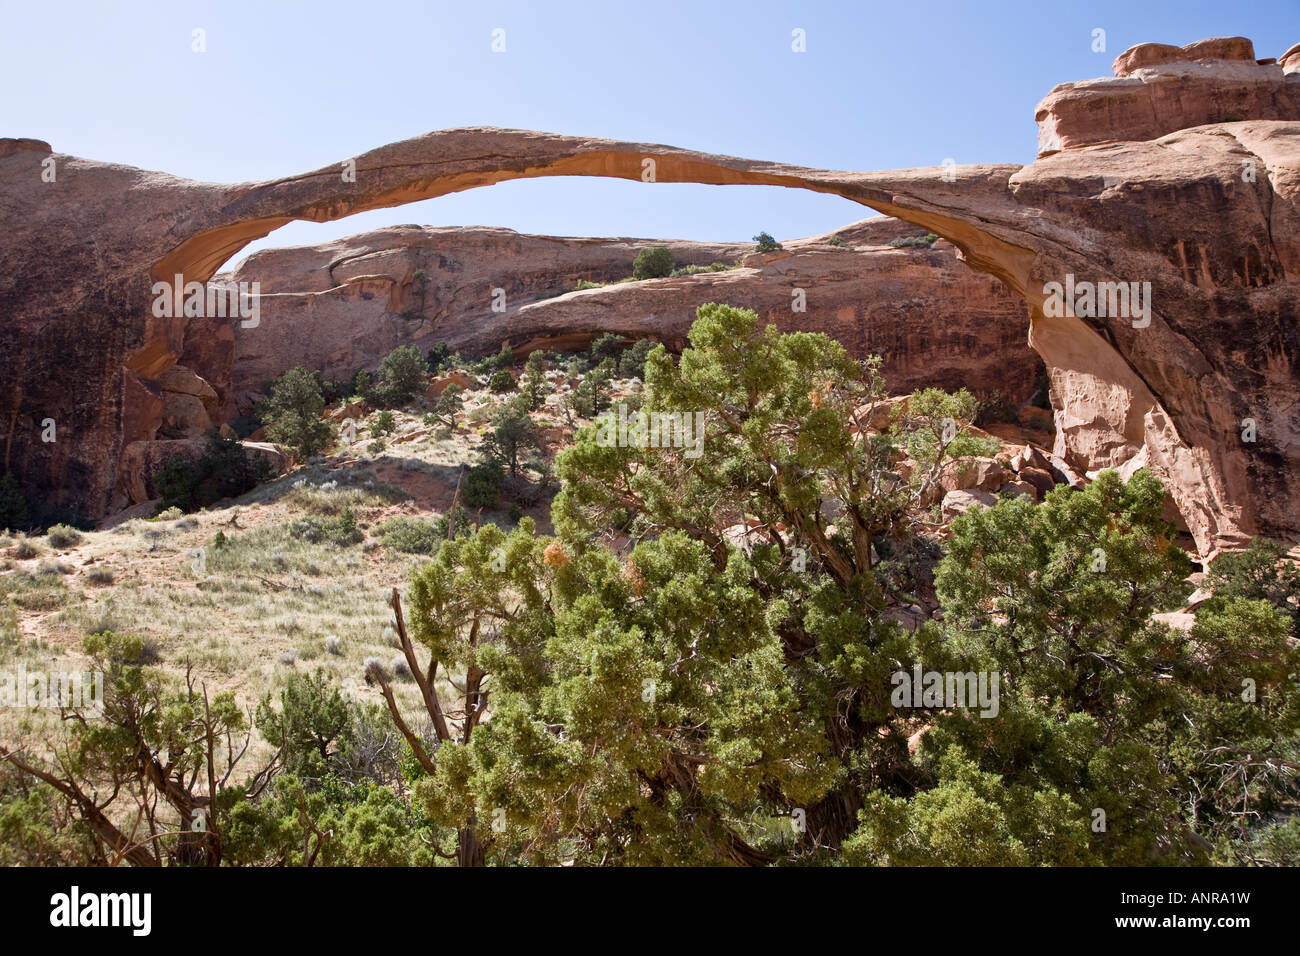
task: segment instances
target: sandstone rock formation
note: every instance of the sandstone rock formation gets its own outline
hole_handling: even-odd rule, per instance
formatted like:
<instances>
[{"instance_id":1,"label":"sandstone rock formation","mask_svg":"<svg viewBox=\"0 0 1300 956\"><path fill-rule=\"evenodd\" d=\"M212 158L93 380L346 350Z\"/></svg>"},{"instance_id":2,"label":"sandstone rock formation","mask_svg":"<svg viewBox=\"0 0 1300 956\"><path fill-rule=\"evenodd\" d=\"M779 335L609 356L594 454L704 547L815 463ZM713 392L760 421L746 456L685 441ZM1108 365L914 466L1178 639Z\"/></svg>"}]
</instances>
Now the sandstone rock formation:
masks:
<instances>
[{"instance_id":1,"label":"sandstone rock formation","mask_svg":"<svg viewBox=\"0 0 1300 956\"><path fill-rule=\"evenodd\" d=\"M854 355L882 354L889 386L899 392L925 385L968 388L982 396L1000 394L1017 404L1030 399L1042 364L1027 345L1023 304L992 277L974 272L957 260L953 246L941 240L932 248L890 248L890 240L919 233L913 225L882 217L857 223L822 237L786 242L784 252L753 254L754 245L619 239L571 239L525 235L502 229L398 226L318 246L262 251L217 280L261 284L261 317L256 327L244 328L238 319L197 319L189 336L201 341L234 339L232 369L217 355L214 367L194 366L207 381L223 383L223 421L249 412L269 382L296 364L322 371L327 378L345 378L361 367L372 369L391 348L412 342L423 350L442 340L456 350L495 351L504 343L516 350L584 348L601 331L655 339L680 348L699 305L714 300L751 308L783 330L823 331L840 340ZM625 283L638 250L655 245L669 246L679 266L745 261L742 269ZM492 312L493 289L505 290L505 312ZM804 289L804 311L793 312L792 292ZM570 292L579 281L609 283L599 288Z\"/></svg>"},{"instance_id":2,"label":"sandstone rock formation","mask_svg":"<svg viewBox=\"0 0 1300 956\"><path fill-rule=\"evenodd\" d=\"M646 158L654 161L655 182L781 185L839 194L942 235L958 247L970 265L996 276L1029 304L1031 342L1052 373L1059 456L1079 470L1148 463L1163 479L1203 552L1239 545L1248 533L1300 538L1300 396L1297 273L1300 269L1300 123L1294 92L1299 81L1294 48L1272 64L1211 57L1168 82L1158 78L1179 66L1120 57L1125 78L1053 91L1037 112L1052 150L1029 166L962 166L876 173L813 170L642 144L478 128L428 134L355 157L356 181L345 181L338 165L265 183L213 185L57 154L35 139L0 143L0 212L9 228L0 242L0 343L7 358L0 387L5 440L3 464L31 494L99 514L107 508L125 445L155 438L163 412L156 382L173 364L211 368L194 353L234 348L231 341L189 342L186 318L153 315L151 285L164 277L203 282L245 244L294 218L321 221L515 178L551 175L599 175L642 181ZM1044 287L1069 276L1089 282L1151 282L1150 321L1053 314ZM1205 92L1205 110L1152 96L1148 123L1110 95L1135 83ZM47 419L58 423L58 441L40 440ZM1214 42L1202 48L1228 55L1241 44Z\"/></svg>"}]
</instances>

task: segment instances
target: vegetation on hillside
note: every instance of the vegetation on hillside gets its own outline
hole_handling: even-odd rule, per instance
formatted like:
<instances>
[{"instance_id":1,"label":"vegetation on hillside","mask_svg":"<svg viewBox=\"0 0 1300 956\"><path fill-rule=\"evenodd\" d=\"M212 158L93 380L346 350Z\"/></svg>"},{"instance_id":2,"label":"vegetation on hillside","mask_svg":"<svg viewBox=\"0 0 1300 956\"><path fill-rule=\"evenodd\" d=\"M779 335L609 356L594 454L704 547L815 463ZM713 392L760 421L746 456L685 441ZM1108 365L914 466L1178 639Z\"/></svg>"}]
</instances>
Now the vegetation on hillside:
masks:
<instances>
[{"instance_id":1,"label":"vegetation on hillside","mask_svg":"<svg viewBox=\"0 0 1300 956\"><path fill-rule=\"evenodd\" d=\"M340 687L331 670L281 658L287 676L262 697L243 702L192 672L165 672L148 642L120 627L90 627L82 651L106 679L102 716L61 721L43 750L0 740L0 864L445 865L797 865L1097 865L1300 863L1296 770L1300 768L1300 573L1270 541L1218 560L1202 583L1213 591L1184 628L1158 615L1185 606L1192 566L1163 515L1164 491L1153 475L1104 472L1084 488L1002 499L937 528L931 512L946 465L997 451L969 425L982 408L971 394L918 390L881 423L875 413L888 399L877 359L856 361L824 334L782 334L745 309L704 305L678 358L661 345L604 335L582 356L531 352L517 393L508 351L467 367L443 347L381 362L371 427L395 443L425 431L474 430L476 465L458 469L451 504L437 520L403 512L386 489L299 482L285 498L307 513L279 526L222 529L206 551L204 574L257 576L290 603L309 600L298 574L372 562L375 547L413 561L407 580L394 575L382 614L387 652L353 651L355 688ZM332 442L319 377L295 368L277 383L267 404L268 425L307 456ZM4 574L0 640L19 648L16 612L64 604L67 588L57 568ZM576 434L557 458L549 534L522 507L552 480L540 423L570 422ZM928 674L972 676L971 699L898 687ZM657 441L606 440L616 398L625 421L655 423ZM348 617L375 613L343 602L322 659L349 654ZM452 371L472 381L424 398L427 374ZM51 529L49 548L78 546L75 529ZM489 385L494 374L512 379L499 397ZM482 517L509 502L509 518Z\"/></svg>"}]
</instances>

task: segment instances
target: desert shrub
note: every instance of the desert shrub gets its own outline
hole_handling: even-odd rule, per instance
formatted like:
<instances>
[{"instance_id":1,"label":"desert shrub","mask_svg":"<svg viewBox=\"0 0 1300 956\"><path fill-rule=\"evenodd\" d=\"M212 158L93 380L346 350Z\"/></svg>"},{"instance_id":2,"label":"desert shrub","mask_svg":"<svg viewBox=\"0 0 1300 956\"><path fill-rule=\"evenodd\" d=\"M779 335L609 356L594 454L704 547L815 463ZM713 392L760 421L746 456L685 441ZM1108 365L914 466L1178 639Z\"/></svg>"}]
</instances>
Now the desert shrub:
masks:
<instances>
[{"instance_id":1,"label":"desert shrub","mask_svg":"<svg viewBox=\"0 0 1300 956\"><path fill-rule=\"evenodd\" d=\"M1291 621L1293 635L1300 638L1300 567L1288 560L1286 546L1279 542L1263 538L1254 538L1245 551L1226 553L1217 558L1211 566L1205 585L1214 594L1205 605L1207 610L1217 610L1233 599L1267 602Z\"/></svg>"},{"instance_id":2,"label":"desert shrub","mask_svg":"<svg viewBox=\"0 0 1300 956\"><path fill-rule=\"evenodd\" d=\"M525 373L522 383L522 389L527 398L529 410L536 410L543 406L549 386L546 376L547 367L544 354L539 348L530 353L525 365Z\"/></svg>"},{"instance_id":3,"label":"desert shrub","mask_svg":"<svg viewBox=\"0 0 1300 956\"><path fill-rule=\"evenodd\" d=\"M335 480L316 485L304 480L295 481L288 493L280 500L288 507L313 514L338 515L346 508L375 507L399 502L409 499L410 495L401 489L385 483L377 483L370 487L339 486Z\"/></svg>"},{"instance_id":4,"label":"desert shrub","mask_svg":"<svg viewBox=\"0 0 1300 956\"><path fill-rule=\"evenodd\" d=\"M452 531L458 537L469 534L474 523L474 519L465 508L458 502L448 514L440 516L434 520L434 528L440 540L445 540L452 536ZM454 526L452 520L454 516Z\"/></svg>"},{"instance_id":5,"label":"desert shrub","mask_svg":"<svg viewBox=\"0 0 1300 956\"><path fill-rule=\"evenodd\" d=\"M175 508L179 510L191 508L195 494L195 480L191 469L179 455L172 455L162 466L154 476L154 484L161 497L159 507L160 511Z\"/></svg>"},{"instance_id":6,"label":"desert shrub","mask_svg":"<svg viewBox=\"0 0 1300 956\"><path fill-rule=\"evenodd\" d=\"M618 373L620 377L642 379L644 375L646 358L656 343L649 339L638 339L635 343L624 351L618 359Z\"/></svg>"},{"instance_id":7,"label":"desert shrub","mask_svg":"<svg viewBox=\"0 0 1300 956\"><path fill-rule=\"evenodd\" d=\"M930 233L923 236L914 236L898 237L890 241L888 245L893 248L928 248L940 237L936 234Z\"/></svg>"},{"instance_id":8,"label":"desert shrub","mask_svg":"<svg viewBox=\"0 0 1300 956\"><path fill-rule=\"evenodd\" d=\"M633 278L639 280L643 279L667 277L672 273L675 263L674 257L669 249L660 246L643 249L636 255L633 265Z\"/></svg>"},{"instance_id":9,"label":"desert shrub","mask_svg":"<svg viewBox=\"0 0 1300 956\"><path fill-rule=\"evenodd\" d=\"M60 573L33 573L16 571L0 576L0 600L6 599L20 609L30 611L44 611L55 610L67 603L71 595Z\"/></svg>"},{"instance_id":10,"label":"desert shrub","mask_svg":"<svg viewBox=\"0 0 1300 956\"><path fill-rule=\"evenodd\" d=\"M764 231L753 237L753 239L757 244L757 252L764 253L779 251L783 251L783 246L778 242L769 234Z\"/></svg>"},{"instance_id":11,"label":"desert shrub","mask_svg":"<svg viewBox=\"0 0 1300 956\"><path fill-rule=\"evenodd\" d=\"M595 282L590 280L580 279L570 291L580 291L588 289L600 288L604 286L604 283Z\"/></svg>"},{"instance_id":12,"label":"desert shrub","mask_svg":"<svg viewBox=\"0 0 1300 956\"><path fill-rule=\"evenodd\" d=\"M512 375L503 368L493 373L489 381L489 389L495 393L503 393L511 391L515 388L515 381Z\"/></svg>"},{"instance_id":13,"label":"desert shrub","mask_svg":"<svg viewBox=\"0 0 1300 956\"><path fill-rule=\"evenodd\" d=\"M65 562L59 561L55 559L47 559L40 564L36 569L35 573L39 575L67 575L73 573L73 568Z\"/></svg>"},{"instance_id":14,"label":"desert shrub","mask_svg":"<svg viewBox=\"0 0 1300 956\"><path fill-rule=\"evenodd\" d=\"M492 428L485 436L483 448L487 455L513 476L517 475L521 453L528 449L539 449L540 438L537 427L528 410L528 400L526 395L519 395L512 399L494 412L491 418Z\"/></svg>"},{"instance_id":15,"label":"desert shrub","mask_svg":"<svg viewBox=\"0 0 1300 956\"><path fill-rule=\"evenodd\" d=\"M376 438L393 433L396 429L396 422L392 411L385 410L378 413L369 427L371 437Z\"/></svg>"},{"instance_id":16,"label":"desert shrub","mask_svg":"<svg viewBox=\"0 0 1300 956\"><path fill-rule=\"evenodd\" d=\"M396 516L383 523L378 532L385 546L402 553L430 554L436 549L441 540L434 522L421 520L402 516Z\"/></svg>"},{"instance_id":17,"label":"desert shrub","mask_svg":"<svg viewBox=\"0 0 1300 956\"><path fill-rule=\"evenodd\" d=\"M592 363L597 363L607 358L616 359L620 356L626 347L625 339L620 335L612 333L603 333L592 341L589 351Z\"/></svg>"},{"instance_id":18,"label":"desert shrub","mask_svg":"<svg viewBox=\"0 0 1300 956\"><path fill-rule=\"evenodd\" d=\"M405 406L413 399L424 383L427 366L416 347L412 345L395 347L380 363L376 373L378 382L371 391L371 400L378 404L393 407Z\"/></svg>"},{"instance_id":19,"label":"desert shrub","mask_svg":"<svg viewBox=\"0 0 1300 956\"><path fill-rule=\"evenodd\" d=\"M295 537L313 543L328 543L338 547L344 547L362 542L364 534L358 526L351 508L346 506L339 515L327 517L323 516L299 519L290 525L290 534Z\"/></svg>"},{"instance_id":20,"label":"desert shrub","mask_svg":"<svg viewBox=\"0 0 1300 956\"><path fill-rule=\"evenodd\" d=\"M671 273L671 277L678 277L727 271L739 267L738 263L715 262L707 265L697 265L693 264L676 268Z\"/></svg>"},{"instance_id":21,"label":"desert shrub","mask_svg":"<svg viewBox=\"0 0 1300 956\"><path fill-rule=\"evenodd\" d=\"M19 538L13 547L13 558L20 560L28 560L37 557L42 553L39 547L33 542L25 538Z\"/></svg>"},{"instance_id":22,"label":"desert shrub","mask_svg":"<svg viewBox=\"0 0 1300 956\"><path fill-rule=\"evenodd\" d=\"M341 639L333 634L325 638L324 643L325 652L333 656L338 656L342 654L343 650L343 644Z\"/></svg>"},{"instance_id":23,"label":"desert shrub","mask_svg":"<svg viewBox=\"0 0 1300 956\"><path fill-rule=\"evenodd\" d=\"M272 476L272 468L264 457L248 454L238 440L226 438L213 431L201 457L191 466L178 456L172 456L155 475L154 483L161 496L159 518L176 508L176 519L184 512L198 509L219 500L244 494Z\"/></svg>"},{"instance_id":24,"label":"desert shrub","mask_svg":"<svg viewBox=\"0 0 1300 956\"><path fill-rule=\"evenodd\" d=\"M308 459L322 452L333 439L333 425L322 417L326 403L317 377L300 366L287 371L273 384L270 397L259 406L259 415L266 424L268 436L271 440L293 447L301 459ZM358 390L362 384L360 371L353 384Z\"/></svg>"},{"instance_id":25,"label":"desert shrub","mask_svg":"<svg viewBox=\"0 0 1300 956\"><path fill-rule=\"evenodd\" d=\"M92 567L86 573L86 578L89 583L98 586L106 586L114 583L115 577L115 573L111 568L105 567Z\"/></svg>"},{"instance_id":26,"label":"desert shrub","mask_svg":"<svg viewBox=\"0 0 1300 956\"><path fill-rule=\"evenodd\" d=\"M501 485L504 479L504 475L501 465L494 461L489 460L471 467L466 474L461 486L461 497L470 508L490 508L496 505Z\"/></svg>"},{"instance_id":27,"label":"desert shrub","mask_svg":"<svg viewBox=\"0 0 1300 956\"><path fill-rule=\"evenodd\" d=\"M446 342L439 342L429 349L426 355L426 365L430 373L437 375L450 367L448 363L451 358L451 352Z\"/></svg>"},{"instance_id":28,"label":"desert shrub","mask_svg":"<svg viewBox=\"0 0 1300 956\"><path fill-rule=\"evenodd\" d=\"M847 243L841 236L834 236L827 240L828 245L839 247L843 247L847 245Z\"/></svg>"}]
</instances>

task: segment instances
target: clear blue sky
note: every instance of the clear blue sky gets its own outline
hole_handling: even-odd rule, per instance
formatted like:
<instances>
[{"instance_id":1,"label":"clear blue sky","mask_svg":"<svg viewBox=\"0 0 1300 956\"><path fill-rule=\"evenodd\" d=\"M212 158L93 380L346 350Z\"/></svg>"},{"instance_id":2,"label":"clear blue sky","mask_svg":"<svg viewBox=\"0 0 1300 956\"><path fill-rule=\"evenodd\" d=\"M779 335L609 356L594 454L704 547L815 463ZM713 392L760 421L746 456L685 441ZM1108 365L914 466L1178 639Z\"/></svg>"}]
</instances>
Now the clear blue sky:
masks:
<instances>
[{"instance_id":1,"label":"clear blue sky","mask_svg":"<svg viewBox=\"0 0 1300 956\"><path fill-rule=\"evenodd\" d=\"M1110 63L1123 49L1145 40L1181 44L1213 35L1248 35L1260 56L1277 56L1300 39L1300 0L1127 0L1098 2L935 0L853 2L540 0L240 2L6 2L0 2L0 135L42 138L62 152L213 181L232 182L290 176L429 130L468 125L492 125L652 142L827 168L884 169L958 162L1029 162L1035 150L1034 106L1056 83L1110 75ZM872 213L843 199L778 188L635 184L588 177L512 182L326 224L291 223L252 247L310 243L390 224L493 225L540 233L743 240L764 229L781 239L816 234ZM807 53L791 52L791 30L806 30ZM191 30L206 30L206 53L191 52ZM505 29L506 53L491 52L491 31ZM1106 30L1106 52L1092 52L1092 30Z\"/></svg>"}]
</instances>

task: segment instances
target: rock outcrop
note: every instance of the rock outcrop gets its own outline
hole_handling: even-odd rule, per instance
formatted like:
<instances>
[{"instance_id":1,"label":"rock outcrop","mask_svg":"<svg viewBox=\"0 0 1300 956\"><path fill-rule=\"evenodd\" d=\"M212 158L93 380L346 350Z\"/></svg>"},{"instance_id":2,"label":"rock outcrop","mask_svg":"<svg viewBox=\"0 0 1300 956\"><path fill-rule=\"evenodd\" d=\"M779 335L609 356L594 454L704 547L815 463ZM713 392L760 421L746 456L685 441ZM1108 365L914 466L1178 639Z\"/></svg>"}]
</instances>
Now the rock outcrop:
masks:
<instances>
[{"instance_id":1,"label":"rock outcrop","mask_svg":"<svg viewBox=\"0 0 1300 956\"><path fill-rule=\"evenodd\" d=\"M1152 43L1143 43L1124 52L1113 62L1114 77L1061 84L1038 105L1039 157L1062 150L1105 143L1154 140L1169 133L1203 125L1251 120L1289 120L1300 116L1300 85L1284 73L1284 67L1274 62L1257 62L1251 41L1238 37L1204 40L1181 47Z\"/></svg>"},{"instance_id":2,"label":"rock outcrop","mask_svg":"<svg viewBox=\"0 0 1300 956\"><path fill-rule=\"evenodd\" d=\"M1052 378L1057 428L1056 454L1077 470L1147 464L1163 478L1202 552L1237 546L1251 533L1300 539L1300 331L1300 228L1300 119L1293 94L1299 81L1294 48L1272 64L1218 58L1160 63L1104 83L1054 91L1037 112L1055 149L1028 166L964 166L872 173L807 169L643 144L478 128L432 133L354 157L355 178L338 165L258 184L207 184L53 153L39 140L11 140L0 143L0 212L8 228L0 243L0 344L6 357L0 391L5 440L3 464L31 494L98 514L107 508L125 445L155 437L162 415L158 378L173 365L208 367L186 355L188 319L153 312L152 284L177 275L201 283L248 242L295 218L321 221L511 179L552 175L594 175L653 181L790 186L838 194L941 235L956 245L970 265L996 276L1028 303L1031 345L1043 356ZM1152 124L1133 123L1107 100L1116 82L1143 84L1145 71L1167 72L1182 62L1196 63L1194 87L1242 112L1160 110ZM1074 281L1150 284L1149 313L1139 321L1059 311L1049 287ZM42 441L43 422L57 422L58 441ZM1079 98L1096 104L1090 112L1064 105ZM1113 119L1121 128L1093 136Z\"/></svg>"},{"instance_id":3,"label":"rock outcrop","mask_svg":"<svg viewBox=\"0 0 1300 956\"><path fill-rule=\"evenodd\" d=\"M622 239L573 239L524 235L505 229L398 226L318 246L262 251L217 280L261 284L261 315L257 327L243 328L239 319L195 320L199 341L234 339L233 365L195 366L207 381L224 383L223 421L249 412L271 381L295 365L321 370L327 378L346 378L361 367L372 369L391 348L412 342L423 350L438 342L472 353L509 345L520 354L535 348L581 348L603 331L652 338L680 348L699 305L713 300L750 308L783 330L823 331L840 340L854 355L882 354L887 382L898 392L926 385L965 387L982 396L1001 395L1016 404L1029 400L1043 365L1028 346L1023 304L994 278L971 271L942 239L932 247L892 248L889 241L919 233L913 225L882 217L857 223L822 237L785 242L785 251L756 255L753 245ZM679 266L743 262L738 269L633 282L625 281L638 250L657 245L670 247ZM492 311L495 289L503 290L503 312ZM578 282L603 283L600 287L570 292ZM205 356L187 354L185 361L202 362Z\"/></svg>"}]
</instances>

